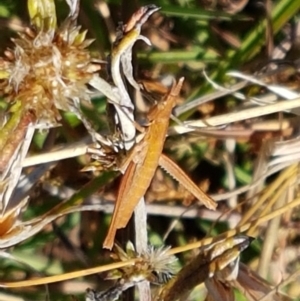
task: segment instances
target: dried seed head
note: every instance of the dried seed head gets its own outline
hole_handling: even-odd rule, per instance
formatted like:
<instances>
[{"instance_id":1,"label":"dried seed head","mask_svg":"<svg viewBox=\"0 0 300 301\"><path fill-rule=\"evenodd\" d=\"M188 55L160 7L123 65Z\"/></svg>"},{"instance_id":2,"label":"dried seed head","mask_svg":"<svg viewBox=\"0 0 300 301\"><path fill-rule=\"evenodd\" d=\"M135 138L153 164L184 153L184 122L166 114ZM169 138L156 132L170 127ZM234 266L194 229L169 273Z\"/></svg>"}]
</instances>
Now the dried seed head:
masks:
<instances>
[{"instance_id":1,"label":"dried seed head","mask_svg":"<svg viewBox=\"0 0 300 301\"><path fill-rule=\"evenodd\" d=\"M170 247L166 247L162 246L158 248L152 246L148 246L148 251L140 255L149 265L149 271L151 271L150 276L149 274L148 280L154 283L161 284L168 282L173 276L175 272L175 263L178 259L173 255L168 254Z\"/></svg>"},{"instance_id":2,"label":"dried seed head","mask_svg":"<svg viewBox=\"0 0 300 301\"><path fill-rule=\"evenodd\" d=\"M124 261L132 259L136 259L135 265L122 268L115 272L111 273L108 278L122 278L126 282L130 282L136 283L143 280L147 280L155 284L163 284L169 281L173 276L175 272L175 263L178 259L173 255L168 254L170 247L164 247L164 246L157 248L150 246L148 247L147 251L140 254L136 253L132 244L130 241L127 245L126 252L121 248L116 244L114 248L115 253L111 256L117 261Z\"/></svg>"},{"instance_id":3,"label":"dried seed head","mask_svg":"<svg viewBox=\"0 0 300 301\"><path fill-rule=\"evenodd\" d=\"M86 31L80 32L80 27L76 25L75 20L77 16L77 10L71 8L71 12L59 30L56 26L56 17L54 0L28 0L28 8L32 26L19 35L19 38L13 40L15 45L14 49L8 49L5 53L5 57L0 58L0 93L11 101L20 100L25 109L35 112L38 120L44 120L54 124L59 117L57 109L77 111L79 100L89 100L86 85L91 78L93 73L97 70L97 66L93 65L90 55L86 48L92 41L86 39ZM75 3L77 5L79 1L67 1L70 5Z\"/></svg>"}]
</instances>

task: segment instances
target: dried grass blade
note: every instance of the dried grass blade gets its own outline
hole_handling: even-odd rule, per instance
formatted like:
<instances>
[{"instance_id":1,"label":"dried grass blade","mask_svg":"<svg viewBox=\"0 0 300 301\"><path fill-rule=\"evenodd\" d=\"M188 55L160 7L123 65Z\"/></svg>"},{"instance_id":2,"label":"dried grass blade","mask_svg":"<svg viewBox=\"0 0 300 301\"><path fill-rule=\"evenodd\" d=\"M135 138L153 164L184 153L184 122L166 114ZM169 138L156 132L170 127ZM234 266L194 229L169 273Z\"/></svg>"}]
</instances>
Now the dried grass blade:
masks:
<instances>
[{"instance_id":1,"label":"dried grass blade","mask_svg":"<svg viewBox=\"0 0 300 301\"><path fill-rule=\"evenodd\" d=\"M249 118L253 118L279 112L286 111L296 108L300 107L300 98L296 98L288 101L285 100L276 102L275 104L271 104L248 109L246 110L242 110L238 112L234 112L221 115L217 116L213 116L202 120L197 120L189 121L184 123L185 126L178 125L173 127L171 133L179 133L181 134L193 131L193 127L197 127L201 128L225 125L235 122L239 121L248 120Z\"/></svg>"}]
</instances>

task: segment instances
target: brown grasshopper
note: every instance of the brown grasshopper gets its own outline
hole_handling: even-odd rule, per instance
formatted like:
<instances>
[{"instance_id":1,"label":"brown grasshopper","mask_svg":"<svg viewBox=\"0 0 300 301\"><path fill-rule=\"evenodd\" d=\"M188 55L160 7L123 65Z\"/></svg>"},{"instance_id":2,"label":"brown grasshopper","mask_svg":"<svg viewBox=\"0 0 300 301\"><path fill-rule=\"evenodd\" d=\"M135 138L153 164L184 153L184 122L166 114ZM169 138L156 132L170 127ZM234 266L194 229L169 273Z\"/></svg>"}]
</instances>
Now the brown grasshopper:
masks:
<instances>
[{"instance_id":1,"label":"brown grasshopper","mask_svg":"<svg viewBox=\"0 0 300 301\"><path fill-rule=\"evenodd\" d=\"M115 234L117 230L126 226L138 202L145 194L151 182L157 167L159 165L169 173L208 208L214 210L217 204L201 190L194 183L175 163L166 156L162 154L164 143L168 129L170 116L183 83L183 77L178 83L173 85L170 92L166 95L165 99L157 104L149 113L149 120L150 124L146 131L145 135L142 141L135 146L123 165L120 170L126 170L120 185L112 219L103 247L111 249L114 243Z\"/></svg>"}]
</instances>

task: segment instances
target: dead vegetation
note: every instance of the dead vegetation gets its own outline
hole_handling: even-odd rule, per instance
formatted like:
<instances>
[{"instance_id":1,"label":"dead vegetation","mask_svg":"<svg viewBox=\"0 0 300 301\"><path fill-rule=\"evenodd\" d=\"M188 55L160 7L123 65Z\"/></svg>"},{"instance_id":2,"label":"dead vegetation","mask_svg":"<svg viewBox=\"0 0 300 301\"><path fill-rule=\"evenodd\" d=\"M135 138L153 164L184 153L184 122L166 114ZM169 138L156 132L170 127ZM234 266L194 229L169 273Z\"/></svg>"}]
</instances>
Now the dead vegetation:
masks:
<instances>
[{"instance_id":1,"label":"dead vegetation","mask_svg":"<svg viewBox=\"0 0 300 301\"><path fill-rule=\"evenodd\" d=\"M291 0L265 1L204 1L181 4L172 2L149 4L122 1L121 5L100 0L94 3L83 1L28 0L26 15L24 5L1 3L4 16L1 20L1 39L6 42L7 30L13 30L0 58L0 102L1 108L0 155L1 197L0 246L2 256L0 286L3 290L0 300L64 300L73 299L93 301L116 300L121 297L127 300L250 300L296 300L299 295L299 150L299 19L300 2ZM134 297L135 287L139 294Z\"/></svg>"}]
</instances>

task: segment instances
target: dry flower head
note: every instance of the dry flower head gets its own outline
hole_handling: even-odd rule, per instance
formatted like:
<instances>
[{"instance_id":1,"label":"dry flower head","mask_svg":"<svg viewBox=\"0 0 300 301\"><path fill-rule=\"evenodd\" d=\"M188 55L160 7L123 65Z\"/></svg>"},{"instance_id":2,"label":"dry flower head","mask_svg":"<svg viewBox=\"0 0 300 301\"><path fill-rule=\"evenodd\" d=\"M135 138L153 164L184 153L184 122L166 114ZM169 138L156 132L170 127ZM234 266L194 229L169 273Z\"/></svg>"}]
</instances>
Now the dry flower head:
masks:
<instances>
[{"instance_id":1,"label":"dry flower head","mask_svg":"<svg viewBox=\"0 0 300 301\"><path fill-rule=\"evenodd\" d=\"M12 49L7 49L0 61L1 94L8 100L12 102L19 100L22 104L23 110L34 112L35 116L38 121L45 121L53 124L60 118L57 109L72 111L78 113L77 108L80 100L89 100L86 85L98 67L91 62L91 57L89 52L86 48L91 44L92 40L86 40L86 31L80 31L80 27L76 25L76 20L79 9L74 9L78 4L79 1L69 1L70 9L70 14L58 29L57 24L54 0L28 0L28 9L31 21L31 27L26 29L13 41L16 46Z\"/></svg>"}]
</instances>

